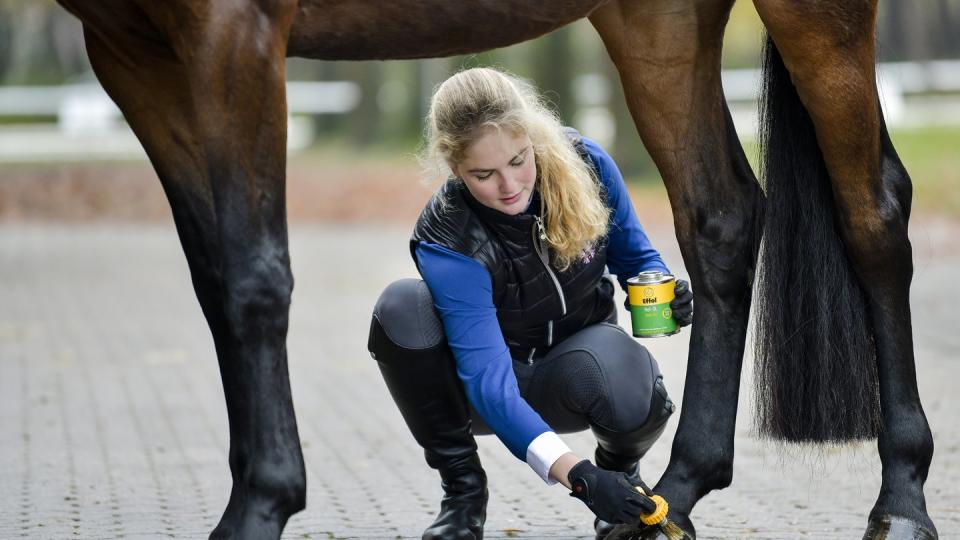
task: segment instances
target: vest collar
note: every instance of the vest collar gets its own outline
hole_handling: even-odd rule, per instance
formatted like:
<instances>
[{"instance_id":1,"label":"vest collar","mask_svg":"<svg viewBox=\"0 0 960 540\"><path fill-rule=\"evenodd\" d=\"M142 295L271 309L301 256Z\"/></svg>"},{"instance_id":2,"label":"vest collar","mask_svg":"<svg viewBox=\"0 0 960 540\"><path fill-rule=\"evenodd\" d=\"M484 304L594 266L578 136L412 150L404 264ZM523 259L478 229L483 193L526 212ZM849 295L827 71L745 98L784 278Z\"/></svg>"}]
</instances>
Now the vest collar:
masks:
<instances>
[{"instance_id":1,"label":"vest collar","mask_svg":"<svg viewBox=\"0 0 960 540\"><path fill-rule=\"evenodd\" d=\"M477 200L473 196L462 181L458 180L452 180L455 184L456 188L460 193L473 212L485 222L517 226L530 226L536 215L542 215L543 211L541 198L538 189L535 188L529 205L526 211L516 215L507 214L495 209L488 207Z\"/></svg>"}]
</instances>

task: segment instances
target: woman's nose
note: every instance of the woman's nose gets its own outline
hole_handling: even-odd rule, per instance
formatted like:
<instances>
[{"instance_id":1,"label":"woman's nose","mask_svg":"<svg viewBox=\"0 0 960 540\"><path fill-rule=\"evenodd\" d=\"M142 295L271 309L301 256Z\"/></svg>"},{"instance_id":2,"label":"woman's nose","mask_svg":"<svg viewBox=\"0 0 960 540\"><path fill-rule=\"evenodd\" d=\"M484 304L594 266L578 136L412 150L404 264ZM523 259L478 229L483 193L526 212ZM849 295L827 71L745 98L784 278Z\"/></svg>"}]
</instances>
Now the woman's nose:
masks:
<instances>
[{"instance_id":1,"label":"woman's nose","mask_svg":"<svg viewBox=\"0 0 960 540\"><path fill-rule=\"evenodd\" d=\"M506 171L501 173L500 191L505 194L510 194L514 193L517 184L516 180L512 171Z\"/></svg>"}]
</instances>

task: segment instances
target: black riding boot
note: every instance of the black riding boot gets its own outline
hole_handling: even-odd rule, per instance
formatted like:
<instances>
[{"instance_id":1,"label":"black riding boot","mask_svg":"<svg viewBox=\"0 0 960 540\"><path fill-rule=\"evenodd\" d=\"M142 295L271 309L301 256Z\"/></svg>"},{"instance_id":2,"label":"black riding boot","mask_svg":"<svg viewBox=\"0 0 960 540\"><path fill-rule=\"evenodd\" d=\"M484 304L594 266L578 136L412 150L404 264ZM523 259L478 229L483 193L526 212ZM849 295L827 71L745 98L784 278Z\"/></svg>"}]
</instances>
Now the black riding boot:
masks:
<instances>
[{"instance_id":1,"label":"black riding boot","mask_svg":"<svg viewBox=\"0 0 960 540\"><path fill-rule=\"evenodd\" d=\"M442 326L434 310L429 292L423 282L416 280L401 280L390 285L381 296L375 309L368 344L369 351L376 360L389 390L411 432L424 451L427 464L440 472L444 495L437 520L423 533L423 540L482 540L488 496L486 478L477 453L477 446L471 432L470 415L461 384L456 374L452 355L444 339Z\"/></svg>"},{"instance_id":2,"label":"black riding boot","mask_svg":"<svg viewBox=\"0 0 960 540\"><path fill-rule=\"evenodd\" d=\"M662 378L658 376L655 382L650 411L648 418L640 428L628 433L617 433L595 426L591 428L598 440L598 444L595 454L595 463L598 468L614 471L624 472L649 493L649 488L640 478L639 461L661 435L671 414L676 410L666 391ZM597 540L602 540L615 528L614 524L595 518L594 525Z\"/></svg>"}]
</instances>

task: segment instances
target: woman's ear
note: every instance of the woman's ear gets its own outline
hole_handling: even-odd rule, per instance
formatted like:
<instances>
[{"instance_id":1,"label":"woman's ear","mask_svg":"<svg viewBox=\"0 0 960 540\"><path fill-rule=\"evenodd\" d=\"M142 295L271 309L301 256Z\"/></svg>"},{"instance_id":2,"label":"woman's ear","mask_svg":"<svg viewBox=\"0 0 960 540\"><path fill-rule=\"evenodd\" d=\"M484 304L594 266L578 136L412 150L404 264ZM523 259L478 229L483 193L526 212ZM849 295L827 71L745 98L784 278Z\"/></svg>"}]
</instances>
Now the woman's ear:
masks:
<instances>
[{"instance_id":1,"label":"woman's ear","mask_svg":"<svg viewBox=\"0 0 960 540\"><path fill-rule=\"evenodd\" d=\"M454 176L462 180L463 178L461 174L460 173L459 168L456 164L449 162L447 162L449 168Z\"/></svg>"}]
</instances>

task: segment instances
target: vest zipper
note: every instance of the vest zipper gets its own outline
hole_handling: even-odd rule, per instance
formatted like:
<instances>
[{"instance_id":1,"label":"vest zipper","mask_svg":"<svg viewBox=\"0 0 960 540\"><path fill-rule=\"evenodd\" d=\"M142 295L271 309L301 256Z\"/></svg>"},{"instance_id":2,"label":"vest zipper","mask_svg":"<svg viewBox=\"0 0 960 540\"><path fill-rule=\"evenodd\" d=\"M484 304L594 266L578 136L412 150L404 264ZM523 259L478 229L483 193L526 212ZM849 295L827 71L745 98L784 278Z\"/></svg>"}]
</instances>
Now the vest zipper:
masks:
<instances>
[{"instance_id":1,"label":"vest zipper","mask_svg":"<svg viewBox=\"0 0 960 540\"><path fill-rule=\"evenodd\" d=\"M541 218L538 216L534 216L536 227L533 231L533 240L535 250L554 284L560 298L562 310L562 315L566 315L567 309L564 295L558 279L550 267L546 252L542 244L546 237Z\"/></svg>"},{"instance_id":2,"label":"vest zipper","mask_svg":"<svg viewBox=\"0 0 960 540\"><path fill-rule=\"evenodd\" d=\"M566 315L567 311L565 297L557 277L550 267L545 248L543 246L543 242L546 238L544 227L540 216L534 216L535 222L535 226L532 230L534 248L538 256L555 286L559 296L562 310L562 315ZM549 320L547 331L548 332L547 341L548 346L552 345L553 333L553 320Z\"/></svg>"}]
</instances>

